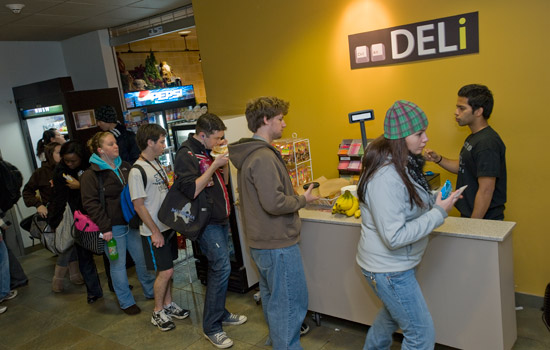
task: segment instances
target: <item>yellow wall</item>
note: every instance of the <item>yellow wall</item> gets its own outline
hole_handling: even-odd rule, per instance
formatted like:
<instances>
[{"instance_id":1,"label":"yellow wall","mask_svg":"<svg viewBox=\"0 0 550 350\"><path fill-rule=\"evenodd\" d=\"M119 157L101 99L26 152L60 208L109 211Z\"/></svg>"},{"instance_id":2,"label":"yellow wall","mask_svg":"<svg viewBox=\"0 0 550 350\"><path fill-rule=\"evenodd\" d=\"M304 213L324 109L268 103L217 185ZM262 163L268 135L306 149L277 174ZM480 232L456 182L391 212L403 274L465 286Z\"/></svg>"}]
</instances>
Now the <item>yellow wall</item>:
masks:
<instances>
[{"instance_id":1,"label":"yellow wall","mask_svg":"<svg viewBox=\"0 0 550 350\"><path fill-rule=\"evenodd\" d=\"M385 111L397 99L409 99L423 108L430 121L428 146L451 158L456 158L469 129L457 127L453 114L457 91L463 84L480 83L488 85L493 91L496 103L490 123L500 134L507 146L508 196L506 219L518 222L514 234L514 252L516 291L542 296L546 283L550 282L550 230L547 199L550 195L548 151L550 145L549 86L550 41L546 24L550 6L547 0L517 2L512 0L492 1L383 0L295 1L240 0L236 1L194 1L198 37L200 41L204 75L210 110L220 115L242 114L247 100L262 95L273 95L291 101L285 134L288 138L292 132L310 138L315 176L337 177L337 147L342 138L360 138L359 125L350 125L347 120L347 112L370 108L374 109L376 120L367 123L367 135L374 138L382 133ZM347 35L455 15L479 11L480 52L476 54L372 68L350 70L349 63ZM442 179L456 180L455 176L443 172ZM440 171L435 165L427 168Z\"/></svg>"}]
</instances>

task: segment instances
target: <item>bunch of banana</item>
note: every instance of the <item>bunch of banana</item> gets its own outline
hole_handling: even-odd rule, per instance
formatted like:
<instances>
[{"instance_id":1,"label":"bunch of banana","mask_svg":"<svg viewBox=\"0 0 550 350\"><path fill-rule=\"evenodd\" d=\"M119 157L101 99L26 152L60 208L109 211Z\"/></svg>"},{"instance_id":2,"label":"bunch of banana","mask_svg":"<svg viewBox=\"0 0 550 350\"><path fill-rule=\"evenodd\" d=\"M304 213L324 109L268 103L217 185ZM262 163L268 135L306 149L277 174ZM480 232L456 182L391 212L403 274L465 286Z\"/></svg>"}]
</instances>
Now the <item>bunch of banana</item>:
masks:
<instances>
[{"instance_id":1,"label":"bunch of banana","mask_svg":"<svg viewBox=\"0 0 550 350\"><path fill-rule=\"evenodd\" d=\"M336 201L332 209L333 214L337 213L344 214L351 217L351 216L360 217L359 203L358 199L352 195L350 191L345 191Z\"/></svg>"}]
</instances>

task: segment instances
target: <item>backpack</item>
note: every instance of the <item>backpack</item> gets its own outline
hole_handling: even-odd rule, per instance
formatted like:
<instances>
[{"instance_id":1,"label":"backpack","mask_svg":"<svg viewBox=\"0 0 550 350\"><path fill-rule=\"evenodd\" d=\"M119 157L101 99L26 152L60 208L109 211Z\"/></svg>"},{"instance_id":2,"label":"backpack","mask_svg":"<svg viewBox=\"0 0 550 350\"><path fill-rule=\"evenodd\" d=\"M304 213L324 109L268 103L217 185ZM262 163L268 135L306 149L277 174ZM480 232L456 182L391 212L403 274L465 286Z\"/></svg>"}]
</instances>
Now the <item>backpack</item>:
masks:
<instances>
[{"instance_id":1,"label":"backpack","mask_svg":"<svg viewBox=\"0 0 550 350\"><path fill-rule=\"evenodd\" d=\"M8 162L1 160L0 161L0 209L5 212L15 205L21 196L21 192L20 190L23 183L23 179L21 174L17 168Z\"/></svg>"},{"instance_id":2,"label":"backpack","mask_svg":"<svg viewBox=\"0 0 550 350\"><path fill-rule=\"evenodd\" d=\"M121 206L124 218L128 224L130 228L134 229L138 229L142 222L141 218L139 216L136 212L130 195L129 184L126 184L123 189L121 196ZM142 177L144 188L146 188L147 180L147 176L143 167L137 164L134 164L131 169L136 168L140 171Z\"/></svg>"}]
</instances>

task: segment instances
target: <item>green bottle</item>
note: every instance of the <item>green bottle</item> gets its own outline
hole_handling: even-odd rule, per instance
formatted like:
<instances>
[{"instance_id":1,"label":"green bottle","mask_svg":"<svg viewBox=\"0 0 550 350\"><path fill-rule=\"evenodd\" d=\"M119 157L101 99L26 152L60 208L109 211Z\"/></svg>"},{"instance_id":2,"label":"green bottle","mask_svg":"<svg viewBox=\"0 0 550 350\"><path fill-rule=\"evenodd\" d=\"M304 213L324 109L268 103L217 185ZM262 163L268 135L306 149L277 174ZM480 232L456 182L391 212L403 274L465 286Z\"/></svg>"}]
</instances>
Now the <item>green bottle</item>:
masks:
<instances>
[{"instance_id":1,"label":"green bottle","mask_svg":"<svg viewBox=\"0 0 550 350\"><path fill-rule=\"evenodd\" d=\"M113 238L107 242L108 250L108 254L110 259L113 260L117 260L119 256L118 253L117 248L117 244L115 239Z\"/></svg>"}]
</instances>

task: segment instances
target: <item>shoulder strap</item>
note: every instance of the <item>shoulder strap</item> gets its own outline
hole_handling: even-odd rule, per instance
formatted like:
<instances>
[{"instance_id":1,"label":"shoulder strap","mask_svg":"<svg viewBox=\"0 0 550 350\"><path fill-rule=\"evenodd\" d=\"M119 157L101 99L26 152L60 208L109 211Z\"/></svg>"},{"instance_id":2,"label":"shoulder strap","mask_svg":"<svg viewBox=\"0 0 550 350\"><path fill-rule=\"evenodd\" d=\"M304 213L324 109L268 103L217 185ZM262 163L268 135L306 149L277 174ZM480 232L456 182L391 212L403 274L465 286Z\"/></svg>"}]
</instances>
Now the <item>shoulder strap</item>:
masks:
<instances>
[{"instance_id":1,"label":"shoulder strap","mask_svg":"<svg viewBox=\"0 0 550 350\"><path fill-rule=\"evenodd\" d=\"M146 189L147 181L147 176L145 171L142 166L138 164L135 164L131 167L133 168L137 168L140 172L142 177L144 189Z\"/></svg>"},{"instance_id":2,"label":"shoulder strap","mask_svg":"<svg viewBox=\"0 0 550 350\"><path fill-rule=\"evenodd\" d=\"M182 144L180 148L181 151L182 149L187 151L187 153L191 153L195 159L199 160L196 156L194 151L191 148L184 144Z\"/></svg>"},{"instance_id":3,"label":"shoulder strap","mask_svg":"<svg viewBox=\"0 0 550 350\"><path fill-rule=\"evenodd\" d=\"M98 179L99 195L100 203L104 210L105 208L105 202L104 183L103 176L99 173L101 172L96 172L96 175Z\"/></svg>"}]
</instances>

